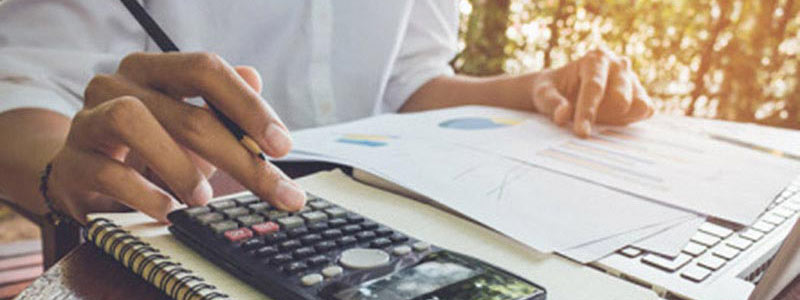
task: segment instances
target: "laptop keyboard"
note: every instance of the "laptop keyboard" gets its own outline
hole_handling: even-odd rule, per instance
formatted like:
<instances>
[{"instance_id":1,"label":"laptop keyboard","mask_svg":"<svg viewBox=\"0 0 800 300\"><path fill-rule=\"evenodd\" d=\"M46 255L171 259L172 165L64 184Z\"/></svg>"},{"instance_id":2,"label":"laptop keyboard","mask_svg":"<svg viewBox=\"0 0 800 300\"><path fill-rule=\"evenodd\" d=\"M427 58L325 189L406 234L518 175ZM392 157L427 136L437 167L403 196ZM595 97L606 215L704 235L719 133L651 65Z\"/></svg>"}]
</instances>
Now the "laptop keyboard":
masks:
<instances>
[{"instance_id":1,"label":"laptop keyboard","mask_svg":"<svg viewBox=\"0 0 800 300\"><path fill-rule=\"evenodd\" d=\"M622 255L631 259L637 259L645 265L670 273L675 273L685 280L696 283L701 283L762 239L769 234L779 225L788 221L792 221L800 209L800 177L780 193L756 221L751 226L743 228L737 231L725 225L707 221L698 230L680 254L674 257L666 257L629 246L618 251ZM756 284L771 260L769 260L743 278Z\"/></svg>"}]
</instances>

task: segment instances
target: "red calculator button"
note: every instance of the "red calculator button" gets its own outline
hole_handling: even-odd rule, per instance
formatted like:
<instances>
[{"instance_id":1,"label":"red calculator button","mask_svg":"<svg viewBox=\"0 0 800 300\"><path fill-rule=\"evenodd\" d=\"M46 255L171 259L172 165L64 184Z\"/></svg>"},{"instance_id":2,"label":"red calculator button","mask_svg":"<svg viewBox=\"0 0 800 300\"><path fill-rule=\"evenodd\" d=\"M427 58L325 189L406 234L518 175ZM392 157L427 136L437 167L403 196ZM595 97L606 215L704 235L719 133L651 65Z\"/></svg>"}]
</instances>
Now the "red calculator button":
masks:
<instances>
[{"instance_id":1,"label":"red calculator button","mask_svg":"<svg viewBox=\"0 0 800 300\"><path fill-rule=\"evenodd\" d=\"M242 240L251 238L253 236L253 232L250 229L246 228L239 228L241 229L237 229L226 231L224 234L225 238L232 242L237 242Z\"/></svg>"},{"instance_id":2,"label":"red calculator button","mask_svg":"<svg viewBox=\"0 0 800 300\"><path fill-rule=\"evenodd\" d=\"M268 222L257 224L252 226L253 232L254 230L256 234L261 236L264 235L270 234L278 231L279 229L279 225L274 222L270 221Z\"/></svg>"}]
</instances>

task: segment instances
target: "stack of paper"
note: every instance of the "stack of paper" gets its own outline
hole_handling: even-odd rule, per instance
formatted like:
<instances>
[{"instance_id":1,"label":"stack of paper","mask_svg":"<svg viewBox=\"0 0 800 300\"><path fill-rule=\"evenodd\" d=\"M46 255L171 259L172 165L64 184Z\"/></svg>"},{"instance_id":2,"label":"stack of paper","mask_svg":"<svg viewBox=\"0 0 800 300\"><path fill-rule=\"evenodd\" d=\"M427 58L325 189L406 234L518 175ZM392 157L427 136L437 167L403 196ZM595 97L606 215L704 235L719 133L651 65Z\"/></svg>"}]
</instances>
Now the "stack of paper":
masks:
<instances>
[{"instance_id":1,"label":"stack of paper","mask_svg":"<svg viewBox=\"0 0 800 300\"><path fill-rule=\"evenodd\" d=\"M295 132L295 154L348 164L375 174L426 197L543 252L556 252L581 262L593 261L631 243L656 253L674 254L682 248L707 215L746 225L756 218L779 190L795 175L796 166L779 159L653 123L624 128L602 128L589 139L576 138L566 129L558 127L539 115L494 108L474 106L404 115L384 115L347 124Z\"/></svg>"}]
</instances>

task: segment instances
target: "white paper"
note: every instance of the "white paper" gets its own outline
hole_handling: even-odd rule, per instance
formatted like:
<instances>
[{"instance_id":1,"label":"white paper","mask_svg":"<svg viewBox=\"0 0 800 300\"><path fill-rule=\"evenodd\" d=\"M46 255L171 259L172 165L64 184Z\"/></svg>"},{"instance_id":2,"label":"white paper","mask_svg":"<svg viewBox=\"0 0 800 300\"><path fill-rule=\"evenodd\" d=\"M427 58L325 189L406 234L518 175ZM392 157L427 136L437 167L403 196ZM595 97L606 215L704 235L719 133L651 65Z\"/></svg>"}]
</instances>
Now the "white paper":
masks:
<instances>
[{"instance_id":1,"label":"white paper","mask_svg":"<svg viewBox=\"0 0 800 300\"><path fill-rule=\"evenodd\" d=\"M690 240L698 230L701 225L705 222L705 217L698 216L683 222L661 232L634 243L633 246L643 250L660 254L664 256L673 257L677 256L686 246Z\"/></svg>"}]
</instances>

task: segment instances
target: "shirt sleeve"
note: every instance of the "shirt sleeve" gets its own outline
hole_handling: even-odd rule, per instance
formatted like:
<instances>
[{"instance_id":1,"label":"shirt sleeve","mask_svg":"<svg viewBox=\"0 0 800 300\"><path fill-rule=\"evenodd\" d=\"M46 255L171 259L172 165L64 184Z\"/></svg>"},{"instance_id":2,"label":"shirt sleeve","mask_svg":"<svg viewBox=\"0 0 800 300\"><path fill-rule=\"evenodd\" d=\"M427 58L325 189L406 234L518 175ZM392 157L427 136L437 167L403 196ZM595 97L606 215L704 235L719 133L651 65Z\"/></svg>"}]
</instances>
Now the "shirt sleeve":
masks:
<instances>
[{"instance_id":1,"label":"shirt sleeve","mask_svg":"<svg viewBox=\"0 0 800 300\"><path fill-rule=\"evenodd\" d=\"M115 1L103 1L99 2L76 0L48 1L43 0L5 0L0 5L0 113L19 108L43 108L71 117L83 106L83 88L96 73L113 73L121 57L130 52L144 49L146 36L120 3Z\"/></svg>"},{"instance_id":2,"label":"shirt sleeve","mask_svg":"<svg viewBox=\"0 0 800 300\"><path fill-rule=\"evenodd\" d=\"M396 112L414 92L434 77L454 75L449 63L457 53L458 25L458 12L456 0L418 0L413 3L405 33L396 58L381 102L376 109L376 113Z\"/></svg>"}]
</instances>

